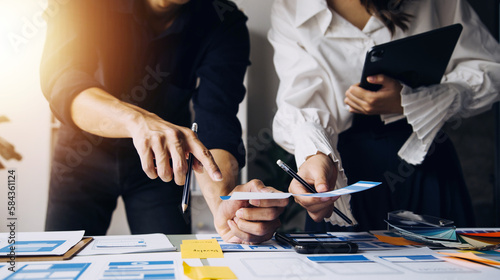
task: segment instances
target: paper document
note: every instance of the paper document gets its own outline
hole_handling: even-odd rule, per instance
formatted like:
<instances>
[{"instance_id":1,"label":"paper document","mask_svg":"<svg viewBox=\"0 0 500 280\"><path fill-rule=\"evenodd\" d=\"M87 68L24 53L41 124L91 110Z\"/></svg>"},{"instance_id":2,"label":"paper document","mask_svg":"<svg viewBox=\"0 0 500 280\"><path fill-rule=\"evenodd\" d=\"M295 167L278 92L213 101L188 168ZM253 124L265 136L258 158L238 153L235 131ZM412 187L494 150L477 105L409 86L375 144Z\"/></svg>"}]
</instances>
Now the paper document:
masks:
<instances>
[{"instance_id":1,"label":"paper document","mask_svg":"<svg viewBox=\"0 0 500 280\"><path fill-rule=\"evenodd\" d=\"M91 244L84 248L77 256L111 254L138 253L155 252L174 251L177 249L172 244L166 235L157 233L158 234L128 235L104 236L96 236Z\"/></svg>"},{"instance_id":2,"label":"paper document","mask_svg":"<svg viewBox=\"0 0 500 280\"><path fill-rule=\"evenodd\" d=\"M380 182L360 181L356 183L343 188L328 192L318 193L297 194L287 193L275 193L253 192L235 192L230 196L221 196L221 200L239 200L262 199L282 199L287 198L291 196L298 196L321 197L331 197L344 195L358 192L362 191L367 190L381 184Z\"/></svg>"},{"instance_id":3,"label":"paper document","mask_svg":"<svg viewBox=\"0 0 500 280\"><path fill-rule=\"evenodd\" d=\"M60 231L38 232L17 232L14 239L10 233L0 233L0 256L7 256L11 251L13 245L15 248L15 256L33 256L56 255L62 255L66 252L83 238L84 232L83 230L81 231ZM11 242L14 240L15 243Z\"/></svg>"}]
</instances>

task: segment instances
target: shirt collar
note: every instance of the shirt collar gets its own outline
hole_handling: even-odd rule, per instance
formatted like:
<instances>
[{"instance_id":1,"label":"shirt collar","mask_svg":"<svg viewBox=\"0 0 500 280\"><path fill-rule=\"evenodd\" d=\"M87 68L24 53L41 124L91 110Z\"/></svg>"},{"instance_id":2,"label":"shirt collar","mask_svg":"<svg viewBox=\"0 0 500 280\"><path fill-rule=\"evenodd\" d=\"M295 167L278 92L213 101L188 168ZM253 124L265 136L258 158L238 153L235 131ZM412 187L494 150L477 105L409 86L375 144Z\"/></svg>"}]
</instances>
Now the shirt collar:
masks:
<instances>
[{"instance_id":1,"label":"shirt collar","mask_svg":"<svg viewBox=\"0 0 500 280\"><path fill-rule=\"evenodd\" d=\"M295 12L296 10L295 19L295 27L299 27L311 19L317 16L319 26L323 34L326 32L331 21L331 13L329 13L329 9L325 0L296 0L296 5Z\"/></svg>"}]
</instances>

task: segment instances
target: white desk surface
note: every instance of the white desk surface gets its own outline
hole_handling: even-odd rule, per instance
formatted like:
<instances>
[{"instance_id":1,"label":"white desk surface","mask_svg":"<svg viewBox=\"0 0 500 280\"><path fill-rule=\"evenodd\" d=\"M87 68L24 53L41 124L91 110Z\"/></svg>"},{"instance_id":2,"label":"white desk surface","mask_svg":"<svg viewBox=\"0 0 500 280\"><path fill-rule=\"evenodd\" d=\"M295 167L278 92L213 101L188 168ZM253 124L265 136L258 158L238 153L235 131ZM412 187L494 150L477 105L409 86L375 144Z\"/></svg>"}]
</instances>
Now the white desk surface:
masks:
<instances>
[{"instance_id":1,"label":"white desk surface","mask_svg":"<svg viewBox=\"0 0 500 280\"><path fill-rule=\"evenodd\" d=\"M18 279L29 276L33 279L128 279L115 274L110 274L111 262L122 262L130 267L136 266L142 269L161 268L155 264L171 263L160 266L175 275L175 279L189 279L183 274L182 265L183 260L191 266L227 266L237 275L238 279L349 279L399 279L409 280L452 279L500 279L500 267L491 267L476 263L445 257L427 248L417 248L398 251L374 251L357 253L368 258L370 262L358 263L317 263L309 260L307 255L290 252L224 252L224 258L215 259L182 259L180 251L140 254L103 255L89 256L77 256L70 260L61 262L36 262L16 263L16 268L26 273L16 275L7 270L8 263L0 263L0 279ZM389 255L428 255L431 254L445 260L438 262L405 262L389 261L383 257ZM195 235L168 235L171 242L178 248L183 239L195 239ZM73 270L55 271L58 267L53 264L63 264ZM37 269L42 269L50 270L36 275ZM134 279L144 279L139 272ZM30 271L34 273L27 274Z\"/></svg>"}]
</instances>

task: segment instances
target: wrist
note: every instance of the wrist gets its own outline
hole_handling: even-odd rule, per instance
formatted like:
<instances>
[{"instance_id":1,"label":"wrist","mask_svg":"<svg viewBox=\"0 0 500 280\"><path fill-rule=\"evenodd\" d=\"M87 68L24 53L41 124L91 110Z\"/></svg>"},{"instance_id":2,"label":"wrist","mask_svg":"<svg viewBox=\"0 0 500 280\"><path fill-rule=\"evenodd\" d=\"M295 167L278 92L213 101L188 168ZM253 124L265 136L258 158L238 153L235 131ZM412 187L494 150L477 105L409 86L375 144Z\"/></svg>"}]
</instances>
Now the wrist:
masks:
<instances>
[{"instance_id":1,"label":"wrist","mask_svg":"<svg viewBox=\"0 0 500 280\"><path fill-rule=\"evenodd\" d=\"M147 125L146 117L145 113L138 110L133 105L123 102L122 101L124 108L122 118L124 121L123 125L128 133L128 136L133 138L137 134L141 133Z\"/></svg>"}]
</instances>

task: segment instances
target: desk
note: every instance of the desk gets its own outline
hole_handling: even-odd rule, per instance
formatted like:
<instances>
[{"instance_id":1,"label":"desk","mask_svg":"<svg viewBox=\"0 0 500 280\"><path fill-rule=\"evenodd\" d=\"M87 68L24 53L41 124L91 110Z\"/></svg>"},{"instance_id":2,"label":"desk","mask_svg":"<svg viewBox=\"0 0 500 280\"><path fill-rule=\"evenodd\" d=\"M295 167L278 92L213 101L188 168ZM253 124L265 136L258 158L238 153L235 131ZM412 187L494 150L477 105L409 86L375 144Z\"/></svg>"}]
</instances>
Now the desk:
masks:
<instances>
[{"instance_id":1,"label":"desk","mask_svg":"<svg viewBox=\"0 0 500 280\"><path fill-rule=\"evenodd\" d=\"M398 261L391 261L383 256L395 253L384 251L360 252L357 256L364 256L369 260L361 263L327 264L309 261L308 256L292 252L224 252L224 258L203 260L197 259L182 259L178 248L177 251L156 253L85 256L78 256L68 261L60 262L43 262L19 263L15 266L22 272L25 265L25 275L17 275L34 279L161 279L189 279L183 275L182 264L183 260L191 266L227 266L237 275L238 279L351 279L378 279L389 280L394 279L417 280L444 279L500 279L500 269L457 259L448 258L444 261L437 262L417 263ZM401 250L400 255L414 254L439 256L437 258L445 258L426 248L417 248L410 252ZM179 248L183 239L196 239L196 235L167 235L172 244ZM0 271L0 279L16 279L13 274L7 271L5 265ZM127 278L120 272L134 274L136 278ZM32 278L37 272L40 278ZM165 278L158 277L160 273L164 274ZM149 274L149 278L143 277L143 274Z\"/></svg>"}]
</instances>

